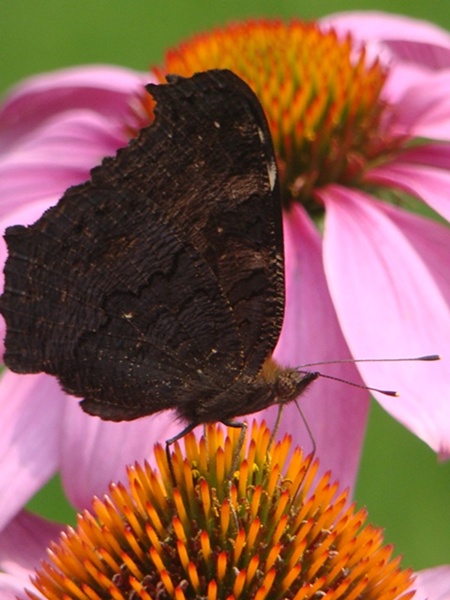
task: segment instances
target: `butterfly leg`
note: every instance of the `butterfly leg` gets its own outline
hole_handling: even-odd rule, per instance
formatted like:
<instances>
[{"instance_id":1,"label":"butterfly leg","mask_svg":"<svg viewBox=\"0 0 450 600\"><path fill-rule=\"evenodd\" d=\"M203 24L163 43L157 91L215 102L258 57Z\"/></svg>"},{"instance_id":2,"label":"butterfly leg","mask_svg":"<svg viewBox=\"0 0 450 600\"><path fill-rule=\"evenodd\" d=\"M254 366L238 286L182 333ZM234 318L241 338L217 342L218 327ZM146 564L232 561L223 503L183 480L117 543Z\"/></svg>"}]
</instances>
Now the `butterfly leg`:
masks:
<instances>
[{"instance_id":1,"label":"butterfly leg","mask_svg":"<svg viewBox=\"0 0 450 600\"><path fill-rule=\"evenodd\" d=\"M278 408L277 415L273 429L271 435L268 447L269 451L272 446L281 421L284 405L279 403Z\"/></svg>"},{"instance_id":2,"label":"butterfly leg","mask_svg":"<svg viewBox=\"0 0 450 600\"><path fill-rule=\"evenodd\" d=\"M226 420L221 422L228 427L236 428L240 428L240 433L236 449L234 453L232 465L228 476L231 486L231 482L236 471L237 470L241 452L245 439L247 428L248 426L246 422L238 422L230 420Z\"/></svg>"},{"instance_id":3,"label":"butterfly leg","mask_svg":"<svg viewBox=\"0 0 450 600\"><path fill-rule=\"evenodd\" d=\"M169 439L165 441L166 449L166 456L168 463L173 485L175 487L177 487L177 483L174 470L171 456L170 451L170 446L174 444L174 443L182 438L193 430L198 424L191 423L187 426L180 432L176 435Z\"/></svg>"}]
</instances>

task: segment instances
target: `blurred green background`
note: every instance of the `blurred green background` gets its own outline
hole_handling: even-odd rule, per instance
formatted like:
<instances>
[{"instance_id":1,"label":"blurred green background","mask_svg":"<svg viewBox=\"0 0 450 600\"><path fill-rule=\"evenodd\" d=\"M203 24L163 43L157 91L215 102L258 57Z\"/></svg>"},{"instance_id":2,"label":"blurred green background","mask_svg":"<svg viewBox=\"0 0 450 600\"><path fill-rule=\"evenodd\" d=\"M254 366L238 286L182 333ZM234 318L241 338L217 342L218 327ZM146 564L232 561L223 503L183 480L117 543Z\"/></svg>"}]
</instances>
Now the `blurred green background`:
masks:
<instances>
[{"instance_id":1,"label":"blurred green background","mask_svg":"<svg viewBox=\"0 0 450 600\"><path fill-rule=\"evenodd\" d=\"M165 50L193 33L236 19L263 16L286 18L294 16L309 19L344 10L371 9L402 13L432 21L450 30L450 1L436 0L426 3L416 0L353 1L347 0L154 0L40 0L15 0L9 3L4 0L0 4L0 93L23 77L42 71L86 63L112 63L143 70L160 61ZM385 528L386 540L395 544L396 551L404 555L404 564L418 569L450 562L450 463L439 465L434 454L423 444L387 415L374 403L372 409L356 496L358 504L368 506L370 521ZM51 518L64 521L73 520L73 513L62 497L59 481L56 477L30 504L31 508Z\"/></svg>"}]
</instances>

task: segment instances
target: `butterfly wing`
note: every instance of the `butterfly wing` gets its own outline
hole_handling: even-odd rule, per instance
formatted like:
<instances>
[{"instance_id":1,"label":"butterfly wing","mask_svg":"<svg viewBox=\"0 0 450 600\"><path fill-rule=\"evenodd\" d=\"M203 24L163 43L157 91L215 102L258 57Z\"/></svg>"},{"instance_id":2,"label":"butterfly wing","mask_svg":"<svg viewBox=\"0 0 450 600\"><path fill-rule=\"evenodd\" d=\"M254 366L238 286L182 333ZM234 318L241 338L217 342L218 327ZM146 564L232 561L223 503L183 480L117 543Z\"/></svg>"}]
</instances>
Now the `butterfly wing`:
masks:
<instances>
[{"instance_id":1,"label":"butterfly wing","mask_svg":"<svg viewBox=\"0 0 450 600\"><path fill-rule=\"evenodd\" d=\"M150 85L146 87L157 102L154 125L142 131L137 140L93 172L93 181L114 181L119 187L124 180L130 188L151 197L160 208L166 219L179 229L181 238L188 238L210 265L231 305L244 352L246 370L250 374L256 373L277 342L282 324L284 307L284 287L283 242L280 197L274 150L266 119L259 101L248 85L229 70L212 70L189 78L169 77L170 85Z\"/></svg>"},{"instance_id":2,"label":"butterfly wing","mask_svg":"<svg viewBox=\"0 0 450 600\"><path fill-rule=\"evenodd\" d=\"M6 284L1 306L7 322L5 363L16 372L45 372L57 376L67 392L87 399L84 408L105 418L129 419L175 406L182 390L199 385L199 374L205 364L220 371L229 385L241 370L242 351L231 308L224 297L213 273L198 252L187 242L181 241L146 197L135 194L133 199L113 189L100 190L89 183L69 190L57 206L49 210L31 227L16 226L8 229L6 236L10 257L5 268Z\"/></svg>"},{"instance_id":3,"label":"butterfly wing","mask_svg":"<svg viewBox=\"0 0 450 600\"><path fill-rule=\"evenodd\" d=\"M9 254L5 269L5 289L0 306L7 323L5 363L17 372L46 372L57 376L67 391L85 399L84 410L112 420L130 419L184 403L195 393L214 393L210 386L229 386L243 372L255 373L278 339L283 307L282 239L276 173L270 137L259 103L248 87L230 72L215 71L197 75L190 79L176 79L167 86L150 86L157 102L154 124L142 131L137 139L92 171L90 182L69 189L55 208L49 209L33 226L8 228L6 236Z\"/></svg>"}]
</instances>

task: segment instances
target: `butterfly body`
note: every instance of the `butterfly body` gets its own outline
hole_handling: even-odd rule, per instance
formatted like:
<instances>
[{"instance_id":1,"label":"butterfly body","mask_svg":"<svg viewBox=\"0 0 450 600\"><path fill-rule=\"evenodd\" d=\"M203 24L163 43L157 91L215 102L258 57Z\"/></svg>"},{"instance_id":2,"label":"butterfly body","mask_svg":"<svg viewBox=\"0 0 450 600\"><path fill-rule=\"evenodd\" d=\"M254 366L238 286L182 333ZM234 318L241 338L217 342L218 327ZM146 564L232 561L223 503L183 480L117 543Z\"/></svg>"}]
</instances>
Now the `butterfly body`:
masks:
<instances>
[{"instance_id":1,"label":"butterfly body","mask_svg":"<svg viewBox=\"0 0 450 600\"><path fill-rule=\"evenodd\" d=\"M66 392L82 398L81 406L88 412L109 420L129 420L171 408L189 423L224 421L294 399L314 377L289 370L267 368L282 325L284 306L283 244L280 201L275 157L267 122L257 98L244 82L229 71L208 71L187 79L172 77L167 85L146 86L156 100L155 121L127 146L92 170L90 180L72 188L33 225L8 227L5 237L9 253L5 268L5 288L0 307L7 324L5 364L18 373L44 372L57 377Z\"/></svg>"},{"instance_id":2,"label":"butterfly body","mask_svg":"<svg viewBox=\"0 0 450 600\"><path fill-rule=\"evenodd\" d=\"M177 411L180 417L190 423L196 424L215 421L229 422L236 417L244 416L250 413L255 413L276 404L285 404L297 398L310 383L318 377L318 372L301 372L294 369L282 369L277 367L277 374L267 379L264 374L264 369L256 376L249 377L243 376L239 377L233 385L218 394L216 385L203 395L196 390L190 402L177 404Z\"/></svg>"}]
</instances>

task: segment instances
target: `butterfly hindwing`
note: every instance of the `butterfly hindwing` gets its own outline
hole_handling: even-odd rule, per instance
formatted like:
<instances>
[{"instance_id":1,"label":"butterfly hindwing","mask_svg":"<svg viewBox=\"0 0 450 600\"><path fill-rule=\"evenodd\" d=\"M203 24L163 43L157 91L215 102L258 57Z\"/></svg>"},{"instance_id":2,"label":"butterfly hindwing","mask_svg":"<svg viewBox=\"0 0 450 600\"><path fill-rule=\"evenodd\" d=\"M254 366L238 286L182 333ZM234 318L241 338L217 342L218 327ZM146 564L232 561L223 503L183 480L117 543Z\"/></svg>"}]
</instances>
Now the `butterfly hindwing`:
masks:
<instances>
[{"instance_id":1,"label":"butterfly hindwing","mask_svg":"<svg viewBox=\"0 0 450 600\"><path fill-rule=\"evenodd\" d=\"M22 290L22 294L10 293L14 301L13 309L3 306L8 325L6 361L14 370L24 372L44 371L58 376L66 391L89 400L123 407L123 419L139 411L146 414L174 406L182 389L202 385L197 371L219 369L229 385L242 369L242 350L231 309L208 265L193 247L178 238L147 198L136 195L130 211L124 212L123 207L126 197L115 190L100 190L86 184L69 191L57 206L47 211L37 223L27 228L19 226L9 229L6 237L11 257L6 268L7 281L14 281L14 289ZM66 202L74 206L67 221Z\"/></svg>"}]
</instances>

